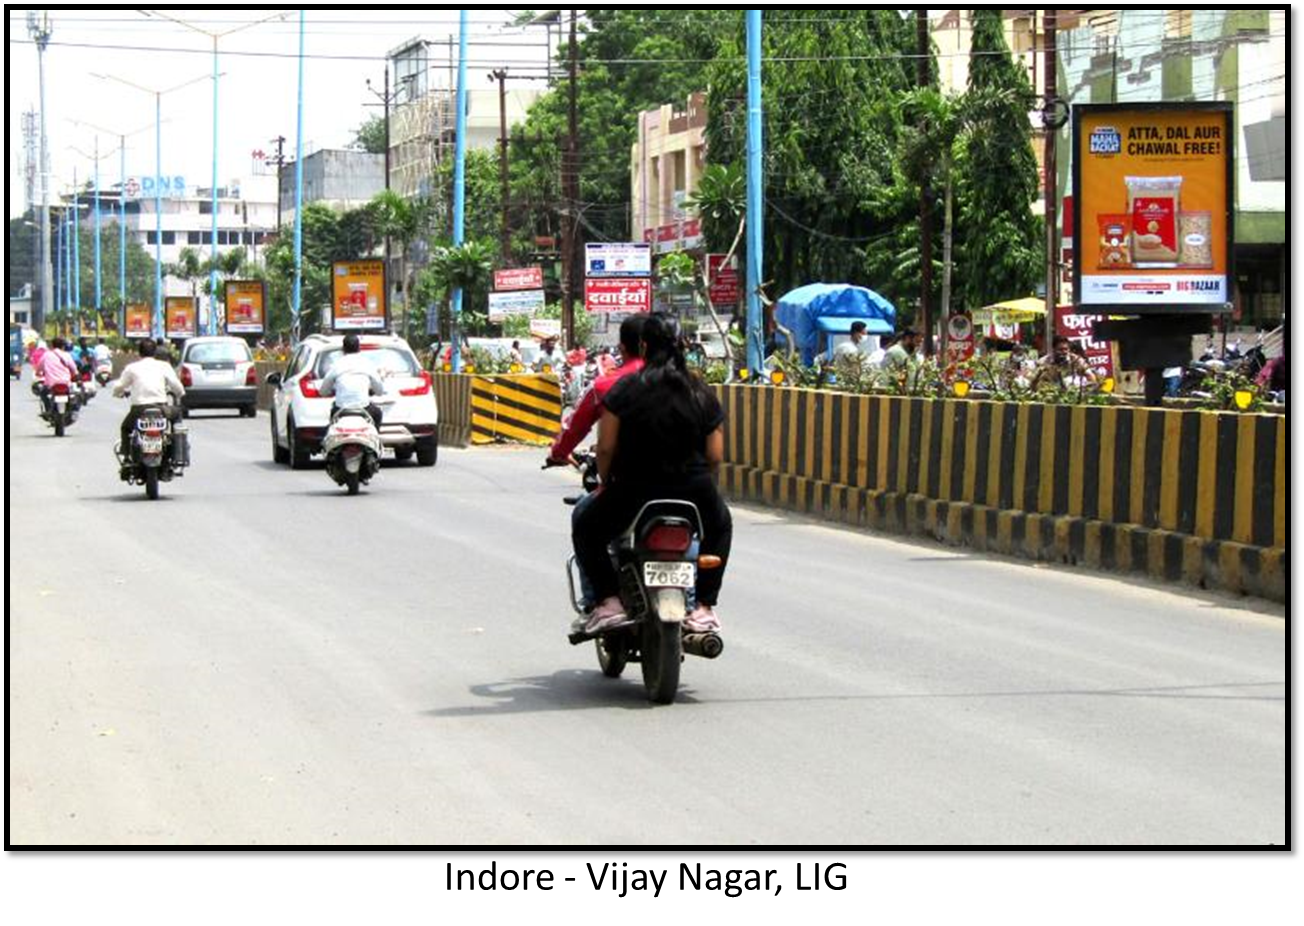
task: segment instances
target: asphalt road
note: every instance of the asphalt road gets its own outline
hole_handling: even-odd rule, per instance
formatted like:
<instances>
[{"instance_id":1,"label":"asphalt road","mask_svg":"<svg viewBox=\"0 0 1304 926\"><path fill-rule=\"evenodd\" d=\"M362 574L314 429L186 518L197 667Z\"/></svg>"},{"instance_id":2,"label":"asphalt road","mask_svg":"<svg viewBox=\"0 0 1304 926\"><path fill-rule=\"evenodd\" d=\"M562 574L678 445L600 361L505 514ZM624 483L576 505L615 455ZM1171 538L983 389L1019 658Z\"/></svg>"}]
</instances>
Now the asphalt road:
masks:
<instances>
[{"instance_id":1,"label":"asphalt road","mask_svg":"<svg viewBox=\"0 0 1304 926\"><path fill-rule=\"evenodd\" d=\"M194 467L153 502L118 480L110 444L126 404L102 392L62 440L43 424L25 379L8 390L9 837L14 844L1234 844L1263 845L1285 841L1285 621L1282 607L899 541L736 505L735 551L721 604L728 646L719 661L688 660L676 705L647 704L635 665L617 682L600 676L591 646L570 647L564 573L573 475L540 471L538 449L442 450L437 468L389 465L361 496L349 499L319 468L297 473L271 463L267 421L204 412L191 420Z\"/></svg>"}]
</instances>

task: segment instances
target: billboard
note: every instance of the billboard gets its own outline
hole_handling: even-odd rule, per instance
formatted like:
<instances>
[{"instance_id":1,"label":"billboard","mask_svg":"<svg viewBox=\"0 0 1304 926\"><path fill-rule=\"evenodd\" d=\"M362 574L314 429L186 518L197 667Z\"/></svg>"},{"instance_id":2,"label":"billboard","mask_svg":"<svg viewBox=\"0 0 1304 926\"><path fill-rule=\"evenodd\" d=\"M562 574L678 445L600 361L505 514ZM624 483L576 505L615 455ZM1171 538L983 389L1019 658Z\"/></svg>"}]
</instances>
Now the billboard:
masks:
<instances>
[{"instance_id":1,"label":"billboard","mask_svg":"<svg viewBox=\"0 0 1304 926\"><path fill-rule=\"evenodd\" d=\"M380 258L354 261L340 261L333 264L332 328L339 331L382 330L388 328L384 262Z\"/></svg>"},{"instance_id":2,"label":"billboard","mask_svg":"<svg viewBox=\"0 0 1304 926\"><path fill-rule=\"evenodd\" d=\"M609 278L590 278L585 280L585 309L590 312L645 312L651 310L651 280L645 277Z\"/></svg>"},{"instance_id":3,"label":"billboard","mask_svg":"<svg viewBox=\"0 0 1304 926\"><path fill-rule=\"evenodd\" d=\"M545 295L542 289L513 292L490 293L488 297L488 317L490 321L500 321L510 315L520 315L533 316L544 309L545 303Z\"/></svg>"},{"instance_id":4,"label":"billboard","mask_svg":"<svg viewBox=\"0 0 1304 926\"><path fill-rule=\"evenodd\" d=\"M1124 314L1184 311L1207 313L1229 311L1233 230L1232 172L1234 163L1232 111L1230 103L1089 104L1074 107L1073 207L1074 291L1077 305Z\"/></svg>"},{"instance_id":5,"label":"billboard","mask_svg":"<svg viewBox=\"0 0 1304 926\"><path fill-rule=\"evenodd\" d=\"M228 281L225 285L226 331L232 334L261 334L264 330L266 296L265 283L261 281Z\"/></svg>"},{"instance_id":6,"label":"billboard","mask_svg":"<svg viewBox=\"0 0 1304 926\"><path fill-rule=\"evenodd\" d=\"M150 337L152 333L152 315L149 305L142 303L129 303L125 309L125 336L129 338L143 338Z\"/></svg>"},{"instance_id":7,"label":"billboard","mask_svg":"<svg viewBox=\"0 0 1304 926\"><path fill-rule=\"evenodd\" d=\"M192 297L184 297L170 296L164 298L165 324L166 337L170 339L184 339L196 336L196 326L197 314L196 299Z\"/></svg>"},{"instance_id":8,"label":"billboard","mask_svg":"<svg viewBox=\"0 0 1304 926\"><path fill-rule=\"evenodd\" d=\"M707 254L707 263L709 290L709 299L715 305L720 306L737 307L740 293L740 285L737 256L733 257L727 266L725 262L726 254Z\"/></svg>"},{"instance_id":9,"label":"billboard","mask_svg":"<svg viewBox=\"0 0 1304 926\"><path fill-rule=\"evenodd\" d=\"M585 277L640 276L651 276L651 245L636 243L586 243L585 248Z\"/></svg>"}]
</instances>

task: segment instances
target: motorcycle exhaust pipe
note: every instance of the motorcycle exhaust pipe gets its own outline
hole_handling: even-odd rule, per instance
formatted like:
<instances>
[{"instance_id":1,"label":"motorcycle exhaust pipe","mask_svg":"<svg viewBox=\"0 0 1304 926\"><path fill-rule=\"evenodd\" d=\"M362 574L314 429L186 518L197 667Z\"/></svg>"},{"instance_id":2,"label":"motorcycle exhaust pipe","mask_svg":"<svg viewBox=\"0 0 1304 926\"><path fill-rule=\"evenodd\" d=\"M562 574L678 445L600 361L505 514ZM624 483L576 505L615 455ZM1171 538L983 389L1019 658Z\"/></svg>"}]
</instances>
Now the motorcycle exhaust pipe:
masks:
<instances>
[{"instance_id":1,"label":"motorcycle exhaust pipe","mask_svg":"<svg viewBox=\"0 0 1304 926\"><path fill-rule=\"evenodd\" d=\"M685 633L682 639L683 651L688 654L708 659L716 659L723 651L723 639L716 633Z\"/></svg>"}]
</instances>

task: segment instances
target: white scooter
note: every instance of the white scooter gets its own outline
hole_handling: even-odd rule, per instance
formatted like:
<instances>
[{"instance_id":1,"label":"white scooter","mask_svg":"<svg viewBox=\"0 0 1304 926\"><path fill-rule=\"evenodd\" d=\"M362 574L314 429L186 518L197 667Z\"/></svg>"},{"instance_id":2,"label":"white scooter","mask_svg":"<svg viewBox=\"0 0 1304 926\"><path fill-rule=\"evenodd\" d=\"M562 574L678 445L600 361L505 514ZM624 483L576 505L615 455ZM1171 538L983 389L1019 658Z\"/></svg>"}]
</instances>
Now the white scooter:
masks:
<instances>
[{"instance_id":1,"label":"white scooter","mask_svg":"<svg viewBox=\"0 0 1304 926\"><path fill-rule=\"evenodd\" d=\"M331 422L323 442L327 472L338 485L346 486L349 495L357 495L361 484L367 484L379 470L383 447L378 429L370 414L364 409L337 409L333 410ZM379 396L372 399L377 406L383 408L394 403L394 398Z\"/></svg>"}]
</instances>

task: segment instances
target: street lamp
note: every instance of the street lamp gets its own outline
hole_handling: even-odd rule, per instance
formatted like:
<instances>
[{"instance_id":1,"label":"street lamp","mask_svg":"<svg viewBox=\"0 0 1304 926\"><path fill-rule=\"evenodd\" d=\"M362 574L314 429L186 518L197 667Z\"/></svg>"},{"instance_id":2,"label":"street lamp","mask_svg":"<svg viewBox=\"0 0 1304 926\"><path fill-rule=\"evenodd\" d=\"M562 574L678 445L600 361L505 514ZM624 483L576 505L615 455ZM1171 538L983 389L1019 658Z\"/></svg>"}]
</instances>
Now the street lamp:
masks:
<instances>
[{"instance_id":1,"label":"street lamp","mask_svg":"<svg viewBox=\"0 0 1304 926\"><path fill-rule=\"evenodd\" d=\"M100 74L91 74L100 79L114 81L142 92L152 94L155 98L156 157L155 194L156 226L155 307L153 333L160 341L164 335L163 316L161 243L162 239L161 180L161 97L165 95L192 85L202 80L209 79L208 75L203 75L166 89L148 88L114 75Z\"/></svg>"},{"instance_id":2,"label":"street lamp","mask_svg":"<svg viewBox=\"0 0 1304 926\"><path fill-rule=\"evenodd\" d=\"M126 238L125 205L126 185L125 162L126 139L151 127L151 123L129 132L122 132L82 121L70 120L74 125L83 126L112 135L117 135L120 140L120 174L119 197L120 257L119 262L120 332L125 332L126 328L125 314L126 304ZM99 301L98 286L99 265L98 258L99 238L98 175L97 169L97 200L96 211L97 229L96 236L97 258L97 310ZM96 140L96 149L98 152L98 134Z\"/></svg>"},{"instance_id":3,"label":"street lamp","mask_svg":"<svg viewBox=\"0 0 1304 926\"><path fill-rule=\"evenodd\" d=\"M218 77L218 45L219 39L260 24L274 20L283 20L286 14L282 12L240 25L223 32L216 32L204 29L159 10L141 10L142 14L148 17L158 17L209 37L212 41L213 65L212 71L213 89L212 117L213 121L212 143L211 230L210 265L210 307L208 318L207 332L210 337L216 334L216 318L218 302L217 268L218 258L218 230L217 226L218 206L217 198L218 180Z\"/></svg>"},{"instance_id":4,"label":"street lamp","mask_svg":"<svg viewBox=\"0 0 1304 926\"><path fill-rule=\"evenodd\" d=\"M40 106L40 150L39 157L41 184L40 233L41 243L41 296L37 312L33 313L34 327L39 331L43 331L46 316L56 307L52 299L52 274L50 244L49 159L46 124L44 53L52 34L48 11L29 10L26 15L29 34L37 46Z\"/></svg>"}]
</instances>

